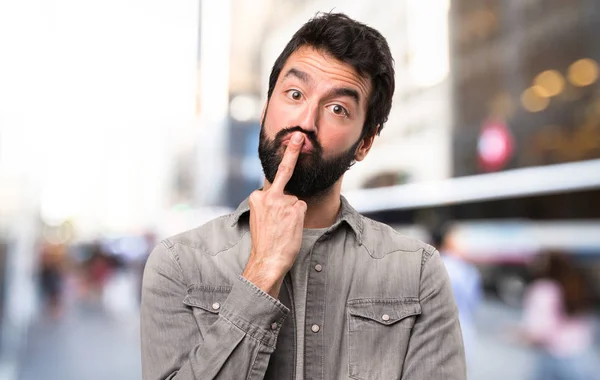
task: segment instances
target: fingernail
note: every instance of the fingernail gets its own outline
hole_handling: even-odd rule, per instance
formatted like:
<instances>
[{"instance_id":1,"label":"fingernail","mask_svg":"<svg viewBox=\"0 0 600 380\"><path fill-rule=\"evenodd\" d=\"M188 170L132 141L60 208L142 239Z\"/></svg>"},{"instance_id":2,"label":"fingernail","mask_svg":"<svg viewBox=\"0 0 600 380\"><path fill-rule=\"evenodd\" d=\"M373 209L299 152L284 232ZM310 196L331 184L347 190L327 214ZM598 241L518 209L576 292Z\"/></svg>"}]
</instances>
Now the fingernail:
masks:
<instances>
[{"instance_id":1,"label":"fingernail","mask_svg":"<svg viewBox=\"0 0 600 380\"><path fill-rule=\"evenodd\" d=\"M296 144L300 143L303 140L304 136L299 132L295 133L294 133L291 139L292 142Z\"/></svg>"}]
</instances>

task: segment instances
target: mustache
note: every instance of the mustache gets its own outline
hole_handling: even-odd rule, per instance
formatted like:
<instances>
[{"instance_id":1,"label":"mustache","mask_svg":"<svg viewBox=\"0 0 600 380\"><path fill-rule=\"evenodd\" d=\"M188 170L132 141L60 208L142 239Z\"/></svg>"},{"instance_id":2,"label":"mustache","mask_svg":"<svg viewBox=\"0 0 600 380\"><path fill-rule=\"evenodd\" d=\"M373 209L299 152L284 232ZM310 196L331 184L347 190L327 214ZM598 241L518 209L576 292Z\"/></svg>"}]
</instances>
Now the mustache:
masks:
<instances>
[{"instance_id":1,"label":"mustache","mask_svg":"<svg viewBox=\"0 0 600 380\"><path fill-rule=\"evenodd\" d=\"M304 134L306 139L307 137L312 144L313 148L318 152L322 152L322 148L317 139L315 133L310 131L307 131L298 126L292 127L286 127L279 131L275 136L274 141L277 146L281 145L281 143L285 137L292 133L296 132L300 132Z\"/></svg>"}]
</instances>

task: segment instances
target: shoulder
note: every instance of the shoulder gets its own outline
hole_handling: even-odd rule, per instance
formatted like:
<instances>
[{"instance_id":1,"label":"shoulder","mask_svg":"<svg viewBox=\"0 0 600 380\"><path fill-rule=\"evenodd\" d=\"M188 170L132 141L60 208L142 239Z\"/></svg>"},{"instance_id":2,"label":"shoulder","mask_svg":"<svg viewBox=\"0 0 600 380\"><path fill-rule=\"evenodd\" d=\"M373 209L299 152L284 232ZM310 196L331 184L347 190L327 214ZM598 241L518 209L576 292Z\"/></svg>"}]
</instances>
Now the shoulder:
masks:
<instances>
[{"instance_id":1,"label":"shoulder","mask_svg":"<svg viewBox=\"0 0 600 380\"><path fill-rule=\"evenodd\" d=\"M249 235L247 223L237 223L235 218L230 215L225 215L214 219L198 227L164 239L154 250L149 257L147 267L170 278L181 277L185 283L190 284L204 283L220 285L229 284L241 271L249 253L248 243L244 237Z\"/></svg>"},{"instance_id":2,"label":"shoulder","mask_svg":"<svg viewBox=\"0 0 600 380\"><path fill-rule=\"evenodd\" d=\"M400 233L387 224L375 221L362 215L363 224L362 243L371 256L375 258L382 258L391 254L406 254L420 257L422 265L430 259L437 251L434 247L417 239L409 237Z\"/></svg>"},{"instance_id":3,"label":"shoulder","mask_svg":"<svg viewBox=\"0 0 600 380\"><path fill-rule=\"evenodd\" d=\"M213 219L198 227L167 238L161 242L168 248L178 247L177 246L189 248L207 255L214 256L222 252L227 250L239 242L249 230L247 227L237 223L231 213L217 218Z\"/></svg>"}]
</instances>

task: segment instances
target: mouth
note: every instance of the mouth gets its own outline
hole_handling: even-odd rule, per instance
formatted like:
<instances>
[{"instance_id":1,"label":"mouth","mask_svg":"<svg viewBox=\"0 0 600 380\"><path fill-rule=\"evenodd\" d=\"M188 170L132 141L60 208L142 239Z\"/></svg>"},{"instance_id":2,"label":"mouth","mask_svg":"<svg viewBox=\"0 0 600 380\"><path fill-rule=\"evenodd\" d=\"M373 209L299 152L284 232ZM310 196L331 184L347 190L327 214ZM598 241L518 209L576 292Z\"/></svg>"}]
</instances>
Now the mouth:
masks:
<instances>
[{"instance_id":1,"label":"mouth","mask_svg":"<svg viewBox=\"0 0 600 380\"><path fill-rule=\"evenodd\" d=\"M314 148L312 143L309 138L305 136L301 150L301 153L308 153L315 149ZM285 147L287 147L290 141L291 137L291 135L283 139L281 145Z\"/></svg>"}]
</instances>

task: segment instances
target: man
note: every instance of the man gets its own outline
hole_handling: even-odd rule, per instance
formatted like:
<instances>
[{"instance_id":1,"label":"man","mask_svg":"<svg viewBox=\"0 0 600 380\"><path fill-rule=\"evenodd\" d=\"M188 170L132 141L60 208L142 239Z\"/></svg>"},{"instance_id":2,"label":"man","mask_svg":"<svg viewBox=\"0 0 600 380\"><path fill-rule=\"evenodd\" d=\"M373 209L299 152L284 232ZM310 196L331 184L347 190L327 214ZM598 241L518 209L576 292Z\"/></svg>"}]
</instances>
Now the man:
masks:
<instances>
[{"instance_id":1,"label":"man","mask_svg":"<svg viewBox=\"0 0 600 380\"><path fill-rule=\"evenodd\" d=\"M340 194L343 174L354 162L364 160L390 112L394 83L393 61L386 41L377 31L340 14L322 14L307 22L292 38L275 63L269 81L268 99L263 111L259 153L266 179L263 188L255 192L232 214L216 219L198 228L163 241L150 256L144 276L141 318L143 378L147 380L178 379L465 379L464 355L457 313L449 280L438 252L431 246L402 236L389 227L360 216Z\"/></svg>"}]
</instances>

